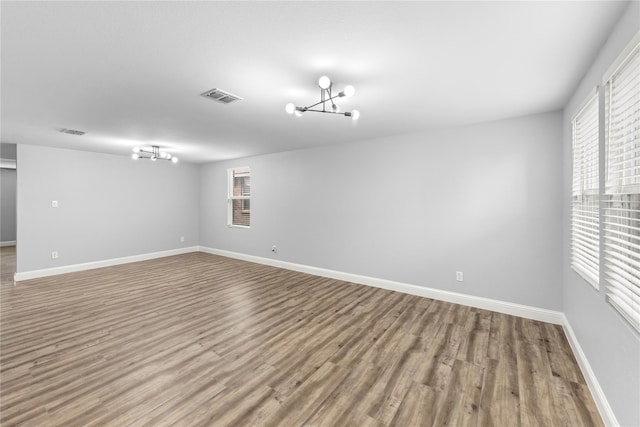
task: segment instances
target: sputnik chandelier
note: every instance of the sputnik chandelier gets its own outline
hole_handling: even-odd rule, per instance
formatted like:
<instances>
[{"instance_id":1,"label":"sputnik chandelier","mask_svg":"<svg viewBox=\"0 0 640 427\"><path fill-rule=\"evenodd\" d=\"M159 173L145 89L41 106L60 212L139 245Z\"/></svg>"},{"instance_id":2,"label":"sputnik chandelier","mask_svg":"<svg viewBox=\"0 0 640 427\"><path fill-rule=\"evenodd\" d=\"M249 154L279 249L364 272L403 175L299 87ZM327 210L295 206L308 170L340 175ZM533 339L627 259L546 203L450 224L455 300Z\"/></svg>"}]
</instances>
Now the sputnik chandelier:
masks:
<instances>
[{"instance_id":1,"label":"sputnik chandelier","mask_svg":"<svg viewBox=\"0 0 640 427\"><path fill-rule=\"evenodd\" d=\"M165 160L170 161L174 163L178 163L178 158L173 156L166 152L160 150L159 146L151 146L151 150L146 149L142 149L138 147L133 147L133 153L131 157L135 160L140 159L144 159L146 158L152 161L161 160Z\"/></svg>"},{"instance_id":2,"label":"sputnik chandelier","mask_svg":"<svg viewBox=\"0 0 640 427\"><path fill-rule=\"evenodd\" d=\"M318 84L320 88L320 101L314 104L304 107L299 107L292 103L288 103L285 108L285 111L289 114L294 114L299 117L303 115L306 112L316 112L334 114L338 114L350 117L354 120L358 120L360 116L359 110L353 110L349 112L340 112L339 106L335 104L334 99L342 97L349 97L353 96L355 92L355 88L350 85L346 86L344 90L335 95L332 94L332 83L329 77L323 76L318 79ZM322 103L322 109L312 109L318 106ZM328 110L326 103L330 103L330 107Z\"/></svg>"}]
</instances>

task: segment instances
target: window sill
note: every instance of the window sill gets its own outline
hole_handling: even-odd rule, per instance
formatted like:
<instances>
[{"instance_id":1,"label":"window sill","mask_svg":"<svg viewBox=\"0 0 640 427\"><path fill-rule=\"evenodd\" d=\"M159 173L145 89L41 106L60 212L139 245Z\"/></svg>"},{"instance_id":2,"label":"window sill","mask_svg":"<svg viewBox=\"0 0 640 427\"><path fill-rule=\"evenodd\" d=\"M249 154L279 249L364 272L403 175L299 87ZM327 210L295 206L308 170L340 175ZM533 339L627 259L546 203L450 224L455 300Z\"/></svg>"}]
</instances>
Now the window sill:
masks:
<instances>
[{"instance_id":1,"label":"window sill","mask_svg":"<svg viewBox=\"0 0 640 427\"><path fill-rule=\"evenodd\" d=\"M577 267L571 264L571 268L583 279L592 286L595 290L599 292L599 285L598 280L588 273Z\"/></svg>"}]
</instances>

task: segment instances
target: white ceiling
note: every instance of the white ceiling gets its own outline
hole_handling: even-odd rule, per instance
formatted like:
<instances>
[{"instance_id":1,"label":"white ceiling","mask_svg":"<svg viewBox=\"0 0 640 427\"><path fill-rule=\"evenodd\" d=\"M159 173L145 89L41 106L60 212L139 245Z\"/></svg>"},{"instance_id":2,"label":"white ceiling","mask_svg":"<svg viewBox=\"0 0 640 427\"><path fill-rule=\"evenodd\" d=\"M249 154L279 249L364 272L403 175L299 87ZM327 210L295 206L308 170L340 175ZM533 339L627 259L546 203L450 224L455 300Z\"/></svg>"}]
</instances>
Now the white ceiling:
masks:
<instances>
[{"instance_id":1,"label":"white ceiling","mask_svg":"<svg viewBox=\"0 0 640 427\"><path fill-rule=\"evenodd\" d=\"M391 135L557 110L563 107L628 3L615 1L457 2L14 2L1 1L1 142L46 145L130 156L132 146L159 145L187 162L204 162ZM356 86L355 97L339 99L344 112L356 108L363 114L357 123L343 116L307 113L299 118L285 114L284 104L309 105L319 99L318 76L329 75L338 91L348 84ZM198 95L217 86L245 99L227 106ZM58 133L61 127L87 131L83 137Z\"/></svg>"}]
</instances>

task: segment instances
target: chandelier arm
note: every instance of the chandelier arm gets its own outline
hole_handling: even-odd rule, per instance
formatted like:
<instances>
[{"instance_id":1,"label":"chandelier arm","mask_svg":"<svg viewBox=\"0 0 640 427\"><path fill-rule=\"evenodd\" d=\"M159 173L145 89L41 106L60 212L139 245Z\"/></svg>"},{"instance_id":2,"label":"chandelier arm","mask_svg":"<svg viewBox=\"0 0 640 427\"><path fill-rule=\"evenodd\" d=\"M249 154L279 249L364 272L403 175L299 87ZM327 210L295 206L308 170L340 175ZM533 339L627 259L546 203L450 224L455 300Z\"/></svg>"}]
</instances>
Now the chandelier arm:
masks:
<instances>
[{"instance_id":1,"label":"chandelier arm","mask_svg":"<svg viewBox=\"0 0 640 427\"><path fill-rule=\"evenodd\" d=\"M334 114L343 115L347 115L346 113L340 112L336 112L324 110L317 110L311 109L307 109L303 111L306 112L316 112L328 114Z\"/></svg>"},{"instance_id":2,"label":"chandelier arm","mask_svg":"<svg viewBox=\"0 0 640 427\"><path fill-rule=\"evenodd\" d=\"M302 107L306 110L307 110L325 102L330 101L336 98L340 97L339 93L338 95L333 96L328 99L324 100L322 100L314 104L304 107Z\"/></svg>"},{"instance_id":3,"label":"chandelier arm","mask_svg":"<svg viewBox=\"0 0 640 427\"><path fill-rule=\"evenodd\" d=\"M154 157L155 156L140 156L137 158L142 159L150 159ZM156 160L162 160L171 161L171 159L167 158L157 157L156 155Z\"/></svg>"},{"instance_id":4,"label":"chandelier arm","mask_svg":"<svg viewBox=\"0 0 640 427\"><path fill-rule=\"evenodd\" d=\"M329 101L333 102L331 99L331 86L329 86L325 91L327 92L324 94L329 96L329 97L328 101L325 96L325 102L323 102L323 111L326 111L326 102Z\"/></svg>"}]
</instances>

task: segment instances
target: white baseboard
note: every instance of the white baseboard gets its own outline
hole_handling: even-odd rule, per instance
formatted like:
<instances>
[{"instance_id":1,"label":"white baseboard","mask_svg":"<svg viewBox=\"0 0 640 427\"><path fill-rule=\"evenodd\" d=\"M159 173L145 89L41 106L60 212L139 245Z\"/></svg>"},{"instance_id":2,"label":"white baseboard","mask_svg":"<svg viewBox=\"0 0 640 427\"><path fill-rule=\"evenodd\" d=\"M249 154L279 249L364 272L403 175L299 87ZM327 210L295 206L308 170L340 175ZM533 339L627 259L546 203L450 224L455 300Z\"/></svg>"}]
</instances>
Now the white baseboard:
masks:
<instances>
[{"instance_id":1,"label":"white baseboard","mask_svg":"<svg viewBox=\"0 0 640 427\"><path fill-rule=\"evenodd\" d=\"M14 246L16 245L16 241L4 241L0 242L0 247Z\"/></svg>"},{"instance_id":2,"label":"white baseboard","mask_svg":"<svg viewBox=\"0 0 640 427\"><path fill-rule=\"evenodd\" d=\"M146 260L199 251L199 246L188 247L138 255L91 262L37 270L15 273L14 278L15 282L61 274L81 271L93 269Z\"/></svg>"},{"instance_id":3,"label":"white baseboard","mask_svg":"<svg viewBox=\"0 0 640 427\"><path fill-rule=\"evenodd\" d=\"M609 427L616 427L620 426L610 405L592 369L566 316L562 314L563 320L563 327L569 343L583 375L584 376L590 391L605 425Z\"/></svg>"},{"instance_id":4,"label":"white baseboard","mask_svg":"<svg viewBox=\"0 0 640 427\"><path fill-rule=\"evenodd\" d=\"M560 325L564 324L564 316L561 312L485 298L398 282L321 268L228 251L200 246L200 251L208 253L257 263L330 278L409 294L489 310L526 318Z\"/></svg>"},{"instance_id":5,"label":"white baseboard","mask_svg":"<svg viewBox=\"0 0 640 427\"><path fill-rule=\"evenodd\" d=\"M404 293L479 308L550 323L564 325L565 318L563 313L551 310L458 293L399 282L316 267L256 256L200 246L183 248L119 258L91 262L24 272L15 273L14 278L16 282L60 274L69 273L170 256L199 251L300 272Z\"/></svg>"}]
</instances>

